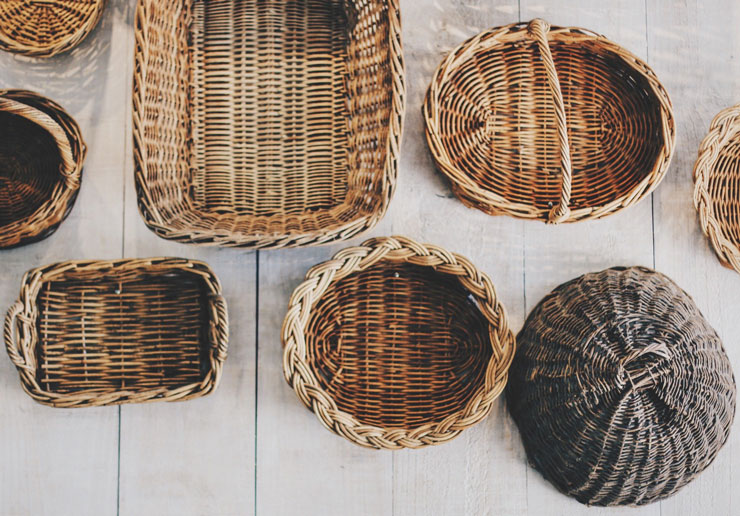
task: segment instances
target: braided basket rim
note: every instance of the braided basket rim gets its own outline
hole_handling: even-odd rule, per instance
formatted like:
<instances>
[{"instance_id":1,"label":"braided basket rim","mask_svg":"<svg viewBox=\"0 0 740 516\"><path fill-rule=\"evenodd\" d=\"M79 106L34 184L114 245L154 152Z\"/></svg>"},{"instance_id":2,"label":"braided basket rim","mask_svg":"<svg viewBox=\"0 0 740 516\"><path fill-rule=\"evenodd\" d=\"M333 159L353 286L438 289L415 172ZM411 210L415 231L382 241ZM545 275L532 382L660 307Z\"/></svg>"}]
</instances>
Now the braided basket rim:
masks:
<instances>
[{"instance_id":1,"label":"braided basket rim","mask_svg":"<svg viewBox=\"0 0 740 516\"><path fill-rule=\"evenodd\" d=\"M306 275L306 279L293 291L282 327L283 369L286 380L306 407L310 409L327 429L363 447L385 449L419 448L443 443L454 438L463 430L479 422L489 413L493 403L503 390L508 378L508 369L513 359L516 346L514 334L509 328L505 310L489 277L478 269L466 258L433 245L421 244L402 236L370 238L360 246L343 249L332 258L311 268ZM477 299L481 312L488 322L492 353L486 370L484 384L463 407L443 420L413 428L387 428L361 423L353 415L339 409L333 399L321 386L306 358L305 330L312 308L333 283L356 272L366 270L382 260L390 260L432 268L439 272L457 276L462 286Z\"/></svg>"}]
</instances>

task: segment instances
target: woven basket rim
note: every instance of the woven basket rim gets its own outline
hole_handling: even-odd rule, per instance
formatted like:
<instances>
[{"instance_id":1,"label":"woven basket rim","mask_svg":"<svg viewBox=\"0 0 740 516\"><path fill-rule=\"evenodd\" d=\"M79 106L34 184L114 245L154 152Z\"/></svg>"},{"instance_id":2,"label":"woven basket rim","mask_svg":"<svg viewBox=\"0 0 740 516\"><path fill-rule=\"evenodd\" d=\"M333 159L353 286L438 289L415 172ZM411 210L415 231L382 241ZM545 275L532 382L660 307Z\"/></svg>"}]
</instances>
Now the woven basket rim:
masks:
<instances>
[{"instance_id":1,"label":"woven basket rim","mask_svg":"<svg viewBox=\"0 0 740 516\"><path fill-rule=\"evenodd\" d=\"M282 328L283 358L283 369L286 380L304 404L312 411L326 428L356 444L369 448L386 449L416 448L443 443L455 437L463 430L479 422L489 413L493 403L504 389L515 350L515 337L509 328L505 309L499 301L494 287L489 277L478 269L466 258L433 245L419 243L402 236L370 238L360 246L347 248L335 254L333 258L310 268L305 279L293 292ZM333 399L322 387L307 361L305 330L313 307L332 284L356 272L366 270L385 260L407 263L432 268L439 272L458 277L462 286L477 299L482 314L488 322L492 351L486 370L484 384L464 406L443 420L413 428L387 428L361 423L353 415L339 409Z\"/></svg>"},{"instance_id":2,"label":"woven basket rim","mask_svg":"<svg viewBox=\"0 0 740 516\"><path fill-rule=\"evenodd\" d=\"M18 370L23 390L39 403L50 406L67 408L161 401L182 401L206 395L214 391L218 386L227 353L229 331L227 309L219 280L206 262L170 257L106 260L79 260L54 263L27 271L22 278L20 298L8 310L3 329L3 334L8 354ZM36 380L36 359L34 354L38 341L38 333L34 330L37 317L36 299L43 285L60 277L71 271L104 271L118 273L131 272L137 270L150 271L156 274L179 271L199 276L209 291L211 324L209 339L211 368L203 380L176 388L160 388L137 391L125 390L114 391L97 389L91 389L68 393L56 393L43 389Z\"/></svg>"},{"instance_id":3,"label":"woven basket rim","mask_svg":"<svg viewBox=\"0 0 740 516\"><path fill-rule=\"evenodd\" d=\"M168 224L153 201L145 178L147 168L146 147L141 140L144 125L137 112L137 106L142 104L146 96L146 70L141 66L135 66L133 85L133 122L135 169L135 181L139 211L146 225L161 238L206 246L241 247L264 249L325 245L340 240L347 240L374 227L384 216L395 192L405 114L406 92L405 64L403 54L399 0L382 0L388 7L389 33L389 57L392 79L390 125L385 147L386 153L381 182L382 190L377 210L370 214L359 214L345 224L328 229L306 232L295 231L284 234L246 234L213 227L207 230L200 228L190 228L186 231ZM137 4L134 26L135 30L135 63L142 62L147 44L144 28L147 24L144 2L140 0ZM348 207L345 201L333 209L340 210ZM201 219L214 216L207 213L199 213Z\"/></svg>"},{"instance_id":4,"label":"woven basket rim","mask_svg":"<svg viewBox=\"0 0 740 516\"><path fill-rule=\"evenodd\" d=\"M0 50L4 50L10 52L37 58L49 58L71 50L82 42L93 30L99 22L105 7L106 0L95 0L96 3L95 8L85 19L76 30L56 39L44 44L29 45L17 41L3 29L3 26L0 19Z\"/></svg>"},{"instance_id":5,"label":"woven basket rim","mask_svg":"<svg viewBox=\"0 0 740 516\"><path fill-rule=\"evenodd\" d=\"M740 272L740 247L725 236L721 228L720 220L714 210L714 203L709 194L708 187L712 176L716 175L715 166L721 150L726 145L740 132L740 103L722 110L713 118L708 132L700 143L697 160L693 169L694 189L693 196L694 204L699 216L700 225L704 234L709 239L717 257L724 266Z\"/></svg>"},{"instance_id":6,"label":"woven basket rim","mask_svg":"<svg viewBox=\"0 0 740 516\"><path fill-rule=\"evenodd\" d=\"M604 205L569 209L569 216L553 223L568 223L608 216L634 204L652 192L664 178L672 158L676 137L676 129L670 97L652 69L641 59L623 47L595 32L579 27L551 26L540 19L527 22L519 22L489 29L471 37L450 51L436 69L422 105L427 141L437 167L451 182L454 190L458 190L471 199L490 206L501 212L518 218L548 220L549 209L538 209L530 205L511 201L492 191L482 189L463 171L453 165L442 143L442 137L436 124L440 93L447 79L461 66L476 54L494 47L514 43L523 40L534 43L531 37L527 36L530 24L540 21L550 28L547 32L547 41L556 40L578 43L596 44L617 56L629 67L639 72L648 82L655 97L659 101L661 118L663 125L663 148L648 174L628 192Z\"/></svg>"}]
</instances>

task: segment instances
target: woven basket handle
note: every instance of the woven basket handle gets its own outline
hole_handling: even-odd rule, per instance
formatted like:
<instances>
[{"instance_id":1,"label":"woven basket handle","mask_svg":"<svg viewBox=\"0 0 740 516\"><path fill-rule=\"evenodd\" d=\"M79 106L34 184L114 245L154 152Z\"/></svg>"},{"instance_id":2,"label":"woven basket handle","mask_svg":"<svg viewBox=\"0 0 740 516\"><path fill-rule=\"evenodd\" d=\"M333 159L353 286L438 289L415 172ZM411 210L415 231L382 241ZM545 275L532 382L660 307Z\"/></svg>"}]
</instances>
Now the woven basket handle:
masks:
<instances>
[{"instance_id":1,"label":"woven basket handle","mask_svg":"<svg viewBox=\"0 0 740 516\"><path fill-rule=\"evenodd\" d=\"M569 205L571 193L572 169L565 111L563 98L559 81L549 45L547 36L550 26L547 22L541 19L533 19L528 26L528 30L537 43L546 71L548 83L552 92L557 122L557 127L560 152L560 159L562 179L560 197L558 203L552 207L549 213L549 222L554 223L561 222L569 217L570 213Z\"/></svg>"},{"instance_id":2,"label":"woven basket handle","mask_svg":"<svg viewBox=\"0 0 740 516\"><path fill-rule=\"evenodd\" d=\"M23 311L24 305L19 301L10 307L6 315L3 330L3 335L8 355L15 366L20 369L26 369L29 368L20 352L20 335L17 330L17 326L19 321L18 317Z\"/></svg>"},{"instance_id":3,"label":"woven basket handle","mask_svg":"<svg viewBox=\"0 0 740 516\"><path fill-rule=\"evenodd\" d=\"M49 115L42 111L24 103L5 97L0 97L0 110L6 112L20 116L44 128L53 138L59 150L62 162L59 169L60 173L65 179L66 186L71 189L76 189L78 186L78 179L74 173L76 168L76 164L68 136L64 129L53 119Z\"/></svg>"},{"instance_id":4,"label":"woven basket handle","mask_svg":"<svg viewBox=\"0 0 740 516\"><path fill-rule=\"evenodd\" d=\"M228 322L226 302L222 295L216 295L211 298L213 314L210 342L211 346L214 351L214 357L220 362L225 361L227 355L228 337Z\"/></svg>"}]
</instances>

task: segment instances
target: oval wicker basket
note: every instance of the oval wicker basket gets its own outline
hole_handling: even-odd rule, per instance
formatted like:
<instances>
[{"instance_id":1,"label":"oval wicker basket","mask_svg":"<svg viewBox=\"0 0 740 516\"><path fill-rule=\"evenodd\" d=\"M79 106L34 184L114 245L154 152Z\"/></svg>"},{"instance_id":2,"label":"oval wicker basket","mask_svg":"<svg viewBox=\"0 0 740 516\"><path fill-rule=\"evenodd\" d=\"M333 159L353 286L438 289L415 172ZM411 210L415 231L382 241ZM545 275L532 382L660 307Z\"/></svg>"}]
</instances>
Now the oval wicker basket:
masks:
<instances>
[{"instance_id":1,"label":"oval wicker basket","mask_svg":"<svg viewBox=\"0 0 740 516\"><path fill-rule=\"evenodd\" d=\"M313 245L347 239L373 226L384 216L395 188L405 95L398 0L302 0L288 4L280 0L218 0L195 2L191 0L139 0L135 31L134 117L135 173L140 211L148 227L162 237L188 243L259 248Z\"/></svg>"},{"instance_id":2,"label":"oval wicker basket","mask_svg":"<svg viewBox=\"0 0 740 516\"><path fill-rule=\"evenodd\" d=\"M97 24L105 7L105 0L13 0L11 1L0 1L0 49L33 57L51 57L70 50L76 46L90 34Z\"/></svg>"},{"instance_id":3,"label":"oval wicker basket","mask_svg":"<svg viewBox=\"0 0 740 516\"><path fill-rule=\"evenodd\" d=\"M216 389L227 353L228 333L227 309L218 279L205 263L174 258L156 258L132 260L63 262L31 270L24 276L20 298L8 311L4 326L4 338L8 353L19 372L23 389L39 403L56 407L80 407L156 401L181 401L205 395Z\"/></svg>"},{"instance_id":4,"label":"oval wicker basket","mask_svg":"<svg viewBox=\"0 0 740 516\"><path fill-rule=\"evenodd\" d=\"M507 397L510 411L520 430L530 463L561 491L588 505L643 505L672 495L707 467L728 438L735 412L736 390L732 368L717 334L703 317L691 298L665 275L640 267L610 269L585 275L559 286L535 307L517 339L518 351L511 368Z\"/></svg>"},{"instance_id":5,"label":"oval wicker basket","mask_svg":"<svg viewBox=\"0 0 740 516\"><path fill-rule=\"evenodd\" d=\"M670 99L652 70L643 61L605 38L580 28L552 27L538 18L526 24L515 24L492 29L468 40L445 58L433 77L423 108L428 144L438 167L450 180L455 194L467 205L493 215L501 214L556 223L603 217L638 202L658 185L666 171L675 145L675 126Z\"/></svg>"},{"instance_id":6,"label":"oval wicker basket","mask_svg":"<svg viewBox=\"0 0 740 516\"><path fill-rule=\"evenodd\" d=\"M740 272L740 211L738 182L740 178L740 104L721 111L712 121L709 132L701 143L697 161L694 168L694 203L699 215L702 230L708 237L721 263L725 266Z\"/></svg>"},{"instance_id":7,"label":"oval wicker basket","mask_svg":"<svg viewBox=\"0 0 740 516\"><path fill-rule=\"evenodd\" d=\"M83 164L86 154L86 148L76 122L56 103L32 92L21 90L0 90L0 249L15 247L40 240L50 235L66 217L74 204L80 185Z\"/></svg>"},{"instance_id":8,"label":"oval wicker basket","mask_svg":"<svg viewBox=\"0 0 740 516\"><path fill-rule=\"evenodd\" d=\"M368 239L362 246L348 248L335 255L333 259L313 267L291 298L282 333L284 348L283 366L286 379L304 404L313 411L326 428L361 446L387 449L416 448L448 441L484 418L504 387L516 344L490 279L466 259L435 246L420 244L402 237Z\"/></svg>"}]
</instances>

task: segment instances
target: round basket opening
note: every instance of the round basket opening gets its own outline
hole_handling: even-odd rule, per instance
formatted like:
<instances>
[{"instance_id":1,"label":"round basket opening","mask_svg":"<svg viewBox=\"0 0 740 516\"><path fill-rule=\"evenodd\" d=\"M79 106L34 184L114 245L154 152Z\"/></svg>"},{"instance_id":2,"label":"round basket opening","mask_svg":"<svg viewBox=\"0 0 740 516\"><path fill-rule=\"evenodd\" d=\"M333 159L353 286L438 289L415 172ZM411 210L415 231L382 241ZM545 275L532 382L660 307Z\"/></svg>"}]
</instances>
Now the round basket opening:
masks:
<instances>
[{"instance_id":1,"label":"round basket opening","mask_svg":"<svg viewBox=\"0 0 740 516\"><path fill-rule=\"evenodd\" d=\"M353 415L360 423L393 428L412 428L440 421L461 410L468 401L484 387L486 370L492 354L488 322L481 312L477 302L455 277L427 267L387 260L365 270L354 273L332 284L312 308L306 328L306 360L322 388L333 398L339 409Z\"/></svg>"},{"instance_id":2,"label":"round basket opening","mask_svg":"<svg viewBox=\"0 0 740 516\"><path fill-rule=\"evenodd\" d=\"M740 200L738 186L740 179L740 132L736 131L730 141L719 149L718 155L707 175L706 188L712 203L712 216L716 221L723 237L729 241L736 249L740 248Z\"/></svg>"},{"instance_id":3,"label":"round basket opening","mask_svg":"<svg viewBox=\"0 0 740 516\"><path fill-rule=\"evenodd\" d=\"M6 112L0 112L0 228L24 220L33 214L49 200L56 185L64 179L60 173L61 155L54 138L40 126L24 117Z\"/></svg>"}]
</instances>

